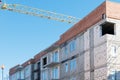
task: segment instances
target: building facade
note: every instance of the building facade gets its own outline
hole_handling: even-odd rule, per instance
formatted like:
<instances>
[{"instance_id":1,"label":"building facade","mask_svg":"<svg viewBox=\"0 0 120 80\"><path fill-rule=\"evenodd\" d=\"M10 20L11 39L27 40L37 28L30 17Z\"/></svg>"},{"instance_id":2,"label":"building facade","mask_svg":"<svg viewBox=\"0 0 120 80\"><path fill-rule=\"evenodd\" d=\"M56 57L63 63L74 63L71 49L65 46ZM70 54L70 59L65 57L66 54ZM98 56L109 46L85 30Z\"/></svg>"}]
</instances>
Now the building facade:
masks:
<instances>
[{"instance_id":1,"label":"building facade","mask_svg":"<svg viewBox=\"0 0 120 80\"><path fill-rule=\"evenodd\" d=\"M23 67L17 70L16 66L10 69L10 80L120 80L120 53L120 9L120 4L108 1L105 1L99 6L84 18L67 31L62 35L61 36L59 40L49 47L34 56L34 59L28 61L22 65L18 65ZM28 64L26 63L31 62ZM16 76L19 75L21 76Z\"/></svg>"}]
</instances>

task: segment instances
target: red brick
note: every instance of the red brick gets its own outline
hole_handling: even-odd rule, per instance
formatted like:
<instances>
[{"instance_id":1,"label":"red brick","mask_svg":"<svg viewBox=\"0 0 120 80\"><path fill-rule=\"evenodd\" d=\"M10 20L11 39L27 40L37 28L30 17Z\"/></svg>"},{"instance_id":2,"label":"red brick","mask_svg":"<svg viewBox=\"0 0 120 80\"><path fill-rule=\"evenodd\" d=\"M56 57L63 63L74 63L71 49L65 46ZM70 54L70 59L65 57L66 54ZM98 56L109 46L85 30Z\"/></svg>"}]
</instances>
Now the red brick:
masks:
<instances>
[{"instance_id":1,"label":"red brick","mask_svg":"<svg viewBox=\"0 0 120 80\"><path fill-rule=\"evenodd\" d=\"M61 35L60 39L59 44L61 44L69 40L82 32L83 32L96 23L102 19L102 14L106 14L106 2L105 2L102 4L89 14L77 23L75 25L62 35Z\"/></svg>"}]
</instances>

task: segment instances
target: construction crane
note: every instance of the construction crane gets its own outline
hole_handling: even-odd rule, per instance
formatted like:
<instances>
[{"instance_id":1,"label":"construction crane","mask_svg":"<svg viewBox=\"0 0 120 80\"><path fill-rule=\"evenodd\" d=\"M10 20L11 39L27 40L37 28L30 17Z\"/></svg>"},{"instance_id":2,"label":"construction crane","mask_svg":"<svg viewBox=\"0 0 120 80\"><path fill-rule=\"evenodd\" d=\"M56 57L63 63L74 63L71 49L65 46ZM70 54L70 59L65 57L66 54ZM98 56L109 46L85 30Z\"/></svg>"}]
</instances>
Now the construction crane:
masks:
<instances>
[{"instance_id":1,"label":"construction crane","mask_svg":"<svg viewBox=\"0 0 120 80\"><path fill-rule=\"evenodd\" d=\"M75 17L62 14L53 12L40 9L30 7L18 4L9 4L3 3L5 4L1 4L0 6L2 10L6 10L14 12L16 12L29 15L36 16L43 18L54 20L62 22L73 23L73 24L79 21L80 19L79 18L75 18Z\"/></svg>"}]
</instances>

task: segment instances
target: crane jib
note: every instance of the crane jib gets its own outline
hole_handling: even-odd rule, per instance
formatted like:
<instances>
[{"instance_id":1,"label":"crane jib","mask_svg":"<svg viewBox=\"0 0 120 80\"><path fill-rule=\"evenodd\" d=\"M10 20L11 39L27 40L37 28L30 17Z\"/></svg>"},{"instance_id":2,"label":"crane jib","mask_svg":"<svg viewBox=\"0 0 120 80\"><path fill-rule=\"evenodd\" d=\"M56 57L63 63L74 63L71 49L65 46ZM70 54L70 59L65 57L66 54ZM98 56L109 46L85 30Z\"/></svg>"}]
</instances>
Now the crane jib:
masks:
<instances>
[{"instance_id":1,"label":"crane jib","mask_svg":"<svg viewBox=\"0 0 120 80\"><path fill-rule=\"evenodd\" d=\"M1 9L10 11L15 12L16 12L29 15L36 16L43 18L54 20L62 22L73 23L77 23L80 19L75 17L62 14L49 11L36 8L34 8L22 5L18 4L7 4L3 3L5 4L1 4Z\"/></svg>"}]
</instances>

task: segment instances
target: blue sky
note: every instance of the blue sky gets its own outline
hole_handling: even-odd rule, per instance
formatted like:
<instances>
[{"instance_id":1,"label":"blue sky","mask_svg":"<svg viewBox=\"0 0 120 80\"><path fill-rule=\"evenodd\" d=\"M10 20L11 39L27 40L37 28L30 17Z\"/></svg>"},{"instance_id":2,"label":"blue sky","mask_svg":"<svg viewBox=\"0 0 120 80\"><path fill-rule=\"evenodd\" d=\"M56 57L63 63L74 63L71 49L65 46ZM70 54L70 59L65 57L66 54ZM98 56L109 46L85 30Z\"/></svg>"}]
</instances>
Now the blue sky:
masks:
<instances>
[{"instance_id":1,"label":"blue sky","mask_svg":"<svg viewBox=\"0 0 120 80\"><path fill-rule=\"evenodd\" d=\"M5 71L4 75L7 75L8 73L9 68L10 68L18 64L20 64L31 58L35 55L42 50L43 50L48 47L53 43L59 39L60 35L73 26L73 24L69 24L45 19L33 16L22 14L6 11L0 10L0 65L4 64L5 66ZM105 0L5 0L6 3L16 3L25 5L33 7L51 11L58 13L62 13L68 15L74 16L82 19L85 16L99 5ZM1 69L0 71L0 76L1 74Z\"/></svg>"}]
</instances>

